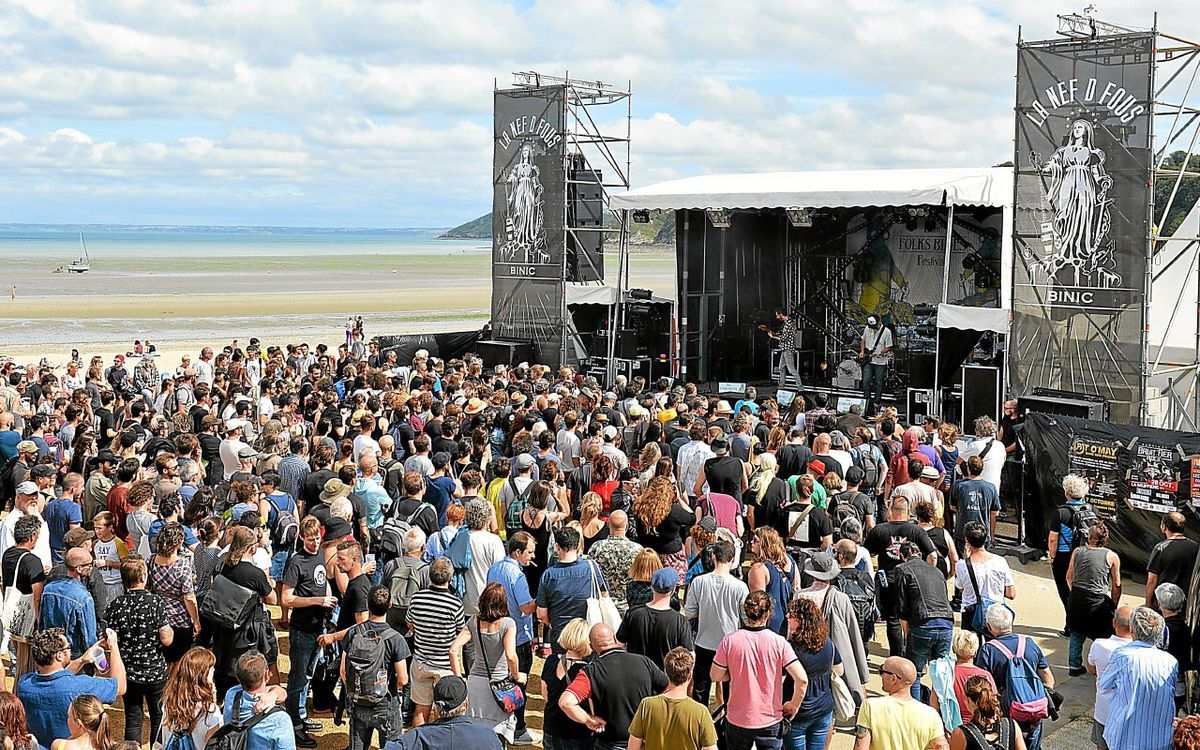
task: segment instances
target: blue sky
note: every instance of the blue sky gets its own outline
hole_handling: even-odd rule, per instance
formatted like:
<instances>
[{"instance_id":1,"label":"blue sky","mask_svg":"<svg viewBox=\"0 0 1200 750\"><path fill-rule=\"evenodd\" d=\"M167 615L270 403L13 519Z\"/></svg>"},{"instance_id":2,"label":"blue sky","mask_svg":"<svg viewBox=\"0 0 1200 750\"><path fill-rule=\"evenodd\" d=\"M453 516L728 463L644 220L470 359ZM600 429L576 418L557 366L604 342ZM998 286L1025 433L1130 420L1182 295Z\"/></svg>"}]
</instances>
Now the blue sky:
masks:
<instances>
[{"instance_id":1,"label":"blue sky","mask_svg":"<svg viewBox=\"0 0 1200 750\"><path fill-rule=\"evenodd\" d=\"M250 224L359 227L450 226L490 210L491 88L520 69L633 85L633 184L701 173L818 169L988 165L1011 158L1014 46L1019 25L1028 39L1053 36L1056 13L1080 10L1027 0L985 3L968 0L676 0L668 2L601 0L422 0L415 2L244 0L8 0L0 5L0 223ZM1196 14L1184 0L1164 0L1158 7L1160 27L1195 38ZM1134 26L1151 24L1150 10L1134 0L1103 4L1101 18Z\"/></svg>"}]
</instances>

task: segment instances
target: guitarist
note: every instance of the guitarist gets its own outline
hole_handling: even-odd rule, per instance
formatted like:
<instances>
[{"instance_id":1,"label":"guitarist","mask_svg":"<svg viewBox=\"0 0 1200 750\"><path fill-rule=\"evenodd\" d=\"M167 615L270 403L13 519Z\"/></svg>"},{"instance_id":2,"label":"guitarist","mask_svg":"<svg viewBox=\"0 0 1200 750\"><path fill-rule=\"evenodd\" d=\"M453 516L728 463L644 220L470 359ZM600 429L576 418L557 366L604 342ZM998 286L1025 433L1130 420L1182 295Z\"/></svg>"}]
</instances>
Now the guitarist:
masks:
<instances>
[{"instance_id":1,"label":"guitarist","mask_svg":"<svg viewBox=\"0 0 1200 750\"><path fill-rule=\"evenodd\" d=\"M799 390L800 378L796 345L796 323L785 308L775 308L775 318L782 324L778 332L769 331L763 326L759 326L771 338L777 342L776 349L781 352L777 378L777 389L782 390L786 385L785 374L790 373Z\"/></svg>"},{"instance_id":2,"label":"guitarist","mask_svg":"<svg viewBox=\"0 0 1200 750\"><path fill-rule=\"evenodd\" d=\"M860 346L859 358L863 365L863 374L862 378L863 394L867 402L866 407L866 414L874 414L881 398L888 367L891 362L894 345L893 335L890 329L883 325L880 316L872 314L867 317L867 324L863 331Z\"/></svg>"}]
</instances>

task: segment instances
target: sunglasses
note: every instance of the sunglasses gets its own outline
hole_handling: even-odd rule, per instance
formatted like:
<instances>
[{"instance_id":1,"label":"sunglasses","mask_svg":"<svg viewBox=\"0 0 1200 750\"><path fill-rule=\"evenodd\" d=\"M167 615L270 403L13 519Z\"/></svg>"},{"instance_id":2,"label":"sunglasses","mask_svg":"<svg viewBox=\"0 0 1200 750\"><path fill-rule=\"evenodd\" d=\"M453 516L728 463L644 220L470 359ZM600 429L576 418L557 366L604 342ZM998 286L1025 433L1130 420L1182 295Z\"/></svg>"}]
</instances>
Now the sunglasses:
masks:
<instances>
[{"instance_id":1,"label":"sunglasses","mask_svg":"<svg viewBox=\"0 0 1200 750\"><path fill-rule=\"evenodd\" d=\"M893 677L899 678L899 674L886 670L882 665L879 669L880 675L882 677L886 675L889 675Z\"/></svg>"}]
</instances>

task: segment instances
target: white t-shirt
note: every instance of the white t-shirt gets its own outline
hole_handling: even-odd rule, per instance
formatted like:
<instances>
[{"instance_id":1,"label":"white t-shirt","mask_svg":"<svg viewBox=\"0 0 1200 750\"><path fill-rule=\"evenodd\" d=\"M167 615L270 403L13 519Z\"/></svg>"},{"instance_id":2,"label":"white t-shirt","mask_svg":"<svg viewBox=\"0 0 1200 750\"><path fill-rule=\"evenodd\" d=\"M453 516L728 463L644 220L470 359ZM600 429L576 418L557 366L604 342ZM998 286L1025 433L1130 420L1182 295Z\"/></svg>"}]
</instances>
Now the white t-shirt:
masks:
<instances>
[{"instance_id":1,"label":"white t-shirt","mask_svg":"<svg viewBox=\"0 0 1200 750\"><path fill-rule=\"evenodd\" d=\"M363 451L368 450L374 453L377 457L381 455L382 451L379 443L368 434L360 434L354 438L353 447L353 459L357 463Z\"/></svg>"},{"instance_id":2,"label":"white t-shirt","mask_svg":"<svg viewBox=\"0 0 1200 750\"><path fill-rule=\"evenodd\" d=\"M981 455L984 463L983 471L979 478L992 484L999 492L1003 467L1007 456L1004 444L998 439L986 438L972 441L960 452L960 456L963 461L974 455ZM993 441L986 454L982 456L982 451L989 441Z\"/></svg>"},{"instance_id":3,"label":"white t-shirt","mask_svg":"<svg viewBox=\"0 0 1200 750\"><path fill-rule=\"evenodd\" d=\"M984 598L999 601L1004 600L1004 588L1015 585L1011 570L1005 558L994 554L991 559L981 564L972 563L980 592ZM955 566L956 587L962 590L962 606L967 607L977 604L978 600L967 569L965 559L960 559Z\"/></svg>"},{"instance_id":4,"label":"white t-shirt","mask_svg":"<svg viewBox=\"0 0 1200 750\"><path fill-rule=\"evenodd\" d=\"M828 454L830 457L835 459L842 467L841 475L844 480L849 469L853 464L853 459L851 455L848 451L836 449L831 449Z\"/></svg>"},{"instance_id":5,"label":"white t-shirt","mask_svg":"<svg viewBox=\"0 0 1200 750\"><path fill-rule=\"evenodd\" d=\"M1116 690L1105 691L1099 690L1099 679L1103 674L1116 650L1130 643L1132 639L1115 636L1108 637L1094 641L1088 655L1088 663L1096 668L1097 686L1094 717L1096 722L1103 725L1107 722L1107 716L1110 710L1110 703Z\"/></svg>"},{"instance_id":6,"label":"white t-shirt","mask_svg":"<svg viewBox=\"0 0 1200 750\"><path fill-rule=\"evenodd\" d=\"M484 530L472 530L469 536L471 556L471 565L466 575L466 594L463 601L465 613L469 615L477 614L479 597L487 584L488 572L492 565L507 557L503 541L494 533Z\"/></svg>"},{"instance_id":7,"label":"white t-shirt","mask_svg":"<svg viewBox=\"0 0 1200 750\"><path fill-rule=\"evenodd\" d=\"M8 548L15 546L13 532L17 521L27 514L15 508L4 519L0 527L0 558ZM41 522L41 529L32 551L42 562L45 567L49 568L52 564L48 528L45 520L35 514L30 514L38 517Z\"/></svg>"},{"instance_id":8,"label":"white t-shirt","mask_svg":"<svg viewBox=\"0 0 1200 750\"><path fill-rule=\"evenodd\" d=\"M885 326L876 331L869 327L863 329L862 337L864 344L865 354L869 356L874 352L878 352L893 347L893 339L891 330ZM891 351L890 352L871 357L871 363L877 365L888 365L892 359Z\"/></svg>"}]
</instances>

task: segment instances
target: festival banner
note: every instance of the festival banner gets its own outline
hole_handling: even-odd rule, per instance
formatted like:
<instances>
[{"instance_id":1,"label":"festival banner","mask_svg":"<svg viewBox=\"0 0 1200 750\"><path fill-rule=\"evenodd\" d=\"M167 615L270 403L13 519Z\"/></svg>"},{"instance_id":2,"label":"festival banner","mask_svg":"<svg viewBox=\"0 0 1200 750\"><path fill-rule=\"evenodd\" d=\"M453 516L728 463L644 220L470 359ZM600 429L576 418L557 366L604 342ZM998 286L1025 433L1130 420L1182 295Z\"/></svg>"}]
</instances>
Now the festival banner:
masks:
<instances>
[{"instance_id":1,"label":"festival banner","mask_svg":"<svg viewBox=\"0 0 1200 750\"><path fill-rule=\"evenodd\" d=\"M1094 39L1023 42L1018 44L1014 225L1013 323L1009 354L1009 374L1014 395L1025 395L1038 386L1107 396L1114 421L1136 422L1143 391L1142 358L1146 264L1149 245L1153 173L1151 115L1154 36L1148 33L1099 37Z\"/></svg>"},{"instance_id":2,"label":"festival banner","mask_svg":"<svg viewBox=\"0 0 1200 750\"><path fill-rule=\"evenodd\" d=\"M494 104L492 323L494 339L537 343L539 362L558 362L563 328L565 217L565 90L563 86L496 90Z\"/></svg>"},{"instance_id":3,"label":"festival banner","mask_svg":"<svg viewBox=\"0 0 1200 750\"><path fill-rule=\"evenodd\" d=\"M1122 446L1114 440L1100 440L1079 435L1070 441L1069 472L1088 480L1090 487L1088 498L1099 518L1109 522L1116 518L1119 499L1125 493L1124 472L1121 467Z\"/></svg>"}]
</instances>

